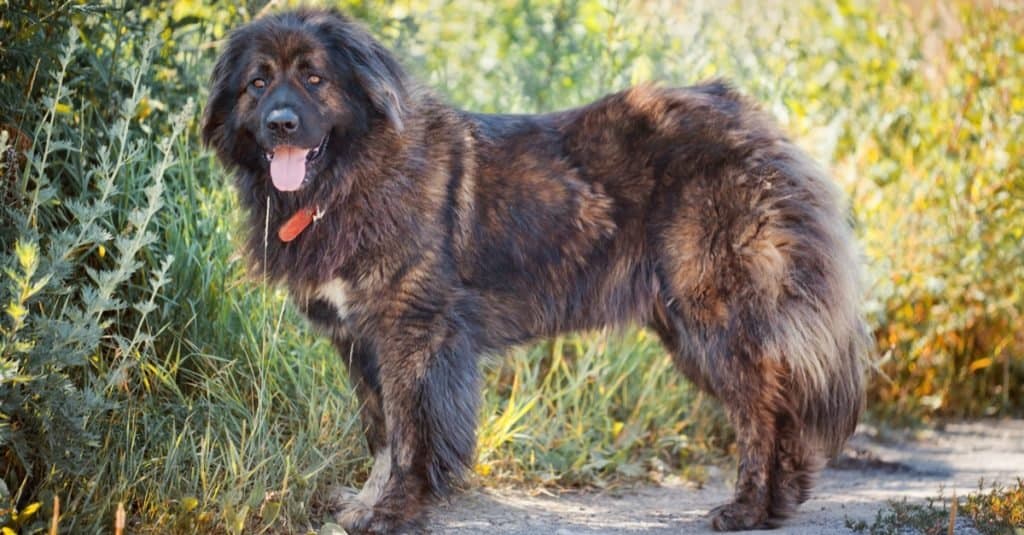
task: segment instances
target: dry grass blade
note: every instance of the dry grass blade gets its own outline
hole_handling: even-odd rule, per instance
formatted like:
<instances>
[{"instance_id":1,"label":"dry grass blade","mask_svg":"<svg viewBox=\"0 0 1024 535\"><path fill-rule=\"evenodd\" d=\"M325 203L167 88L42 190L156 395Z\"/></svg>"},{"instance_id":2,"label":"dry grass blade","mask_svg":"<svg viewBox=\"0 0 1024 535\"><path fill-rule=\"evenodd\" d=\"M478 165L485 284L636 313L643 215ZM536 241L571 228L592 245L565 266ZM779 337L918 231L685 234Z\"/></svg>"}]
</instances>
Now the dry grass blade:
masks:
<instances>
[{"instance_id":1,"label":"dry grass blade","mask_svg":"<svg viewBox=\"0 0 1024 535\"><path fill-rule=\"evenodd\" d=\"M60 510L60 501L59 496L54 495L53 509L49 533L51 535L58 535L58 530Z\"/></svg>"},{"instance_id":2,"label":"dry grass blade","mask_svg":"<svg viewBox=\"0 0 1024 535\"><path fill-rule=\"evenodd\" d=\"M126 521L126 515L123 504L123 503L119 501L115 515L115 535L122 535L125 527Z\"/></svg>"},{"instance_id":3,"label":"dry grass blade","mask_svg":"<svg viewBox=\"0 0 1024 535\"><path fill-rule=\"evenodd\" d=\"M949 523L948 530L948 535L954 535L955 531L955 527L957 515L958 499L957 501L956 490L954 489L952 493L952 498L951 502Z\"/></svg>"}]
</instances>

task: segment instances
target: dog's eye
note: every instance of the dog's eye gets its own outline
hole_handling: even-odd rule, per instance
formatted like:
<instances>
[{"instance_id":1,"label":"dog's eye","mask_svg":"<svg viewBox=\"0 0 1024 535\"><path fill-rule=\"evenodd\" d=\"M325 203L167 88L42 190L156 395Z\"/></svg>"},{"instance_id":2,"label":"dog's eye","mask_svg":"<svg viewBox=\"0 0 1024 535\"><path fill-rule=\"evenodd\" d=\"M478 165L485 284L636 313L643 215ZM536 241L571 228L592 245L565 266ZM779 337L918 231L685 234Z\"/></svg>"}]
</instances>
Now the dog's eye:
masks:
<instances>
[{"instance_id":1,"label":"dog's eye","mask_svg":"<svg viewBox=\"0 0 1024 535\"><path fill-rule=\"evenodd\" d=\"M263 89L266 85L266 81L262 79L258 78L253 80L252 80L251 84L253 88L259 89Z\"/></svg>"},{"instance_id":2,"label":"dog's eye","mask_svg":"<svg viewBox=\"0 0 1024 535\"><path fill-rule=\"evenodd\" d=\"M322 80L320 76L316 75L310 75L307 79L308 83L312 85L316 85L320 84Z\"/></svg>"}]
</instances>

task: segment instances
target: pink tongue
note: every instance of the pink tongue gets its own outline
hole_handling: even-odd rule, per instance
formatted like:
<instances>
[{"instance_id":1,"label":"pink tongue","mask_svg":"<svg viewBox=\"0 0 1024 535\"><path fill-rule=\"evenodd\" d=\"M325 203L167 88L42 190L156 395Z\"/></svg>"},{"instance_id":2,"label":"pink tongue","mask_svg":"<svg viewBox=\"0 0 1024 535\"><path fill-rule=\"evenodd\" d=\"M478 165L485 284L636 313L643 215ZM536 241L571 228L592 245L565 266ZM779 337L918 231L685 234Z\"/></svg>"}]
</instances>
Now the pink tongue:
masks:
<instances>
[{"instance_id":1,"label":"pink tongue","mask_svg":"<svg viewBox=\"0 0 1024 535\"><path fill-rule=\"evenodd\" d=\"M279 191L294 191L299 189L305 176L306 158L309 149L305 149L294 147L283 146L275 149L270 165L270 171L273 184Z\"/></svg>"}]
</instances>

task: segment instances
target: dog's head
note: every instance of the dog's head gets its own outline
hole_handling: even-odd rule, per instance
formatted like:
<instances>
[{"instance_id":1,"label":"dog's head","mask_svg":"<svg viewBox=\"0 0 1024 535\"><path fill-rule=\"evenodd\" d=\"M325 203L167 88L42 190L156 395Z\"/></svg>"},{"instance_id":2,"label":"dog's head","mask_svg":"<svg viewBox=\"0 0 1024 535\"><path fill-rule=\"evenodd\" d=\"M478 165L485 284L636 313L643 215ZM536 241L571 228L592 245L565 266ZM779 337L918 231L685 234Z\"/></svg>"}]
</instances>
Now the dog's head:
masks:
<instances>
[{"instance_id":1,"label":"dog's head","mask_svg":"<svg viewBox=\"0 0 1024 535\"><path fill-rule=\"evenodd\" d=\"M211 79L210 97L203 117L202 136L205 144L214 148L224 164L269 177L277 190L285 192L298 190L314 179L342 153L345 146L374 128L390 128L400 132L403 127L405 92L402 69L385 49L357 24L336 12L317 10L301 10L266 16L232 32L215 66Z\"/></svg>"}]
</instances>

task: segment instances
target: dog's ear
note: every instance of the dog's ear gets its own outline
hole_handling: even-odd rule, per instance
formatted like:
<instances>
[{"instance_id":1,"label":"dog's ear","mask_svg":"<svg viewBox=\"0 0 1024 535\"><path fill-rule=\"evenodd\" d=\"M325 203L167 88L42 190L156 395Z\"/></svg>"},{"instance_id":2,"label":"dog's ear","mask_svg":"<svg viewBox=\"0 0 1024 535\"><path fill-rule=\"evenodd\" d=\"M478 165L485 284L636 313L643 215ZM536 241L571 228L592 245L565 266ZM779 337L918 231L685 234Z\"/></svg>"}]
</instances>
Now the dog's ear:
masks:
<instances>
[{"instance_id":1,"label":"dog's ear","mask_svg":"<svg viewBox=\"0 0 1024 535\"><path fill-rule=\"evenodd\" d=\"M396 130L400 132L404 127L406 92L403 72L398 63L384 47L373 40L370 44L370 49L355 57L354 72L357 80L367 93L374 105L389 121Z\"/></svg>"},{"instance_id":2,"label":"dog's ear","mask_svg":"<svg viewBox=\"0 0 1024 535\"><path fill-rule=\"evenodd\" d=\"M239 92L237 71L241 57L241 36L236 33L231 36L220 55L211 74L208 100L204 110L201 126L201 137L204 145L216 149L220 155L225 149L224 145L228 137L224 127L236 104Z\"/></svg>"},{"instance_id":3,"label":"dog's ear","mask_svg":"<svg viewBox=\"0 0 1024 535\"><path fill-rule=\"evenodd\" d=\"M403 130L407 108L407 93L404 71L398 62L388 50L356 23L337 12L329 12L319 22L320 27L331 37L334 50L346 56L355 80L366 93L375 109L384 115L392 126L398 131Z\"/></svg>"}]
</instances>

